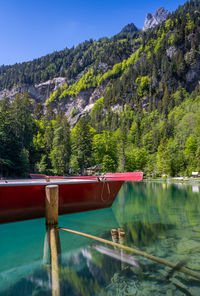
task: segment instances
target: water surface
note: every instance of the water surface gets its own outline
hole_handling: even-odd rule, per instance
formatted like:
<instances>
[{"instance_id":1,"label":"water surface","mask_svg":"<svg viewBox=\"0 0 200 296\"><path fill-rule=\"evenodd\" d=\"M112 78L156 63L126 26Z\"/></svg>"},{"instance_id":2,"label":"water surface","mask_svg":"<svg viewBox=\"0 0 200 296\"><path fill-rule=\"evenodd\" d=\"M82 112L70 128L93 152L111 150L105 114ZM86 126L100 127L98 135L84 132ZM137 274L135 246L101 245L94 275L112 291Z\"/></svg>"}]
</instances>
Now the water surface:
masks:
<instances>
[{"instance_id":1,"label":"water surface","mask_svg":"<svg viewBox=\"0 0 200 296\"><path fill-rule=\"evenodd\" d=\"M132 183L125 183L112 207L107 209L63 216L59 216L59 225L68 228L95 235L112 241L110 229L121 227L125 233L124 244L175 263L181 262L196 272L200 272L200 197L198 185L189 185L152 182ZM141 257L126 254L111 247L70 233L59 231L61 254L59 258L59 277L60 295L121 295L200 295L200 281L178 272L171 274L169 268ZM50 252L45 244L46 229L44 218L29 221L0 225L0 296L26 295L41 296L52 295Z\"/></svg>"}]
</instances>

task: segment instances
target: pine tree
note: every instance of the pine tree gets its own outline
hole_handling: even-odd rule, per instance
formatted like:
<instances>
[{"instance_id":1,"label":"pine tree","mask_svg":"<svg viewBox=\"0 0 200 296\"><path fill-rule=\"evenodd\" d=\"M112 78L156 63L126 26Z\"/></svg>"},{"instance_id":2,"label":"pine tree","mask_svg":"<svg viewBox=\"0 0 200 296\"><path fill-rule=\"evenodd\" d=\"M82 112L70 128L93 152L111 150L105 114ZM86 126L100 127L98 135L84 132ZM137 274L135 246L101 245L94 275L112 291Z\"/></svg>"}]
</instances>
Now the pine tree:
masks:
<instances>
[{"instance_id":1,"label":"pine tree","mask_svg":"<svg viewBox=\"0 0 200 296\"><path fill-rule=\"evenodd\" d=\"M60 114L58 114L54 131L53 148L50 154L50 158L52 163L53 171L56 174L61 175L65 175L69 170L69 164L71 152L70 133L70 129L69 124L67 118L63 116Z\"/></svg>"},{"instance_id":2,"label":"pine tree","mask_svg":"<svg viewBox=\"0 0 200 296\"><path fill-rule=\"evenodd\" d=\"M72 134L72 144L73 154L77 156L76 157L78 161L80 170L83 175L85 170L91 163L92 151L92 137L91 128L89 124L89 118L85 116L80 119L75 128L75 129Z\"/></svg>"}]
</instances>

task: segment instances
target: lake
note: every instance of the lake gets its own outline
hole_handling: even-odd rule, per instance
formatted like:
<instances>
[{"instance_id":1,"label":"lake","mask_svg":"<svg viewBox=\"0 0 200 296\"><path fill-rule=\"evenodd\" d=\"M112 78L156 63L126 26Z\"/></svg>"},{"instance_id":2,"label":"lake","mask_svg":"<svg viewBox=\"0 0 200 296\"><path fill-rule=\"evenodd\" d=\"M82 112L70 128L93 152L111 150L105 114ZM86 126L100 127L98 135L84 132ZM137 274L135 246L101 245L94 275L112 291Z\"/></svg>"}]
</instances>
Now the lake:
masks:
<instances>
[{"instance_id":1,"label":"lake","mask_svg":"<svg viewBox=\"0 0 200 296\"><path fill-rule=\"evenodd\" d=\"M177 264L187 267L200 273L200 200L199 185L168 184L167 182L160 182L125 183L111 208L100 210L62 216L59 217L59 226L98 236L112 241L111 229L121 227L125 233L124 244ZM138 295L169 295L200 295L200 281L189 275L179 272L145 258L118 250L113 247L70 233L59 231L60 250L59 261L59 279L60 295L78 296L83 295L110 295ZM50 255L48 247L45 223L44 218L22 222L0 225L0 296L36 296L57 295L52 293Z\"/></svg>"}]
</instances>

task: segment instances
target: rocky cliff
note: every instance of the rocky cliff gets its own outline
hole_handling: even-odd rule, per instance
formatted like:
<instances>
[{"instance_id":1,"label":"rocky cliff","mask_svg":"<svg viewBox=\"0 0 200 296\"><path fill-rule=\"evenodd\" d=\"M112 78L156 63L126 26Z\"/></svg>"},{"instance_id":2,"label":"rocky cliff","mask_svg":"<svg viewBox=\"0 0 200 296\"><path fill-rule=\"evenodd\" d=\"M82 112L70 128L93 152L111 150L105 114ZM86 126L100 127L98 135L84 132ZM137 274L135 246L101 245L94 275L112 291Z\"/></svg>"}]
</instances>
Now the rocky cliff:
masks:
<instances>
[{"instance_id":1,"label":"rocky cliff","mask_svg":"<svg viewBox=\"0 0 200 296\"><path fill-rule=\"evenodd\" d=\"M87 90L81 91L76 97L72 96L69 96L59 102L55 102L50 106L56 111L59 103L59 108L62 113L66 115L70 122L70 126L74 126L82 115L90 112L94 105L97 100L104 94L104 90L106 87L105 83L96 88L91 88ZM10 90L6 89L0 92L0 100L6 96L12 100L16 94L21 93L27 92L32 99L35 100L35 103L42 103L45 107L45 102L51 93L60 88L66 81L64 77L58 77L39 84L31 85L27 85L25 84L14 87Z\"/></svg>"},{"instance_id":2,"label":"rocky cliff","mask_svg":"<svg viewBox=\"0 0 200 296\"><path fill-rule=\"evenodd\" d=\"M72 96L68 96L59 102L59 108L62 113L67 117L69 121L71 126L73 126L77 123L81 116L90 113L96 101L104 95L104 92L106 88L106 84L103 84L96 88L89 88L91 89L81 91L78 95L74 97ZM51 105L55 110L56 111L58 107L58 102L55 102Z\"/></svg>"},{"instance_id":3,"label":"rocky cliff","mask_svg":"<svg viewBox=\"0 0 200 296\"><path fill-rule=\"evenodd\" d=\"M50 93L54 91L64 84L66 82L64 77L58 77L51 80L49 80L39 84L30 85L26 84L20 84L14 87L10 90L6 89L0 91L0 100L5 96L11 99L18 93L23 93L27 91L31 98L32 98L36 100L36 102L45 103L46 99L49 97Z\"/></svg>"},{"instance_id":4,"label":"rocky cliff","mask_svg":"<svg viewBox=\"0 0 200 296\"><path fill-rule=\"evenodd\" d=\"M169 11L164 9L164 7L159 7L155 12L153 16L151 13L149 13L147 14L145 20L144 25L142 30L145 31L156 26L164 21L170 16L170 12Z\"/></svg>"}]
</instances>

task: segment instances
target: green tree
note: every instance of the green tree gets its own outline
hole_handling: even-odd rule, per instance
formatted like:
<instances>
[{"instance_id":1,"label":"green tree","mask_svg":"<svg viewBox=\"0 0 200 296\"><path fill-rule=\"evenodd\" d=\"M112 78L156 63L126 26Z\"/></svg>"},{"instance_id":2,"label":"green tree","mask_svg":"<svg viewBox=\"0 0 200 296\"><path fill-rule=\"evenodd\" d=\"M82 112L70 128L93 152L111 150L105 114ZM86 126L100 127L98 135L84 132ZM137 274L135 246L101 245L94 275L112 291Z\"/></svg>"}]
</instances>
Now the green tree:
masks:
<instances>
[{"instance_id":1,"label":"green tree","mask_svg":"<svg viewBox=\"0 0 200 296\"><path fill-rule=\"evenodd\" d=\"M119 157L119 170L120 172L124 172L125 171L126 161L125 151L127 143L127 138L128 128L127 124L126 119L125 117L122 117L119 132L119 149L118 147L119 153L118 151Z\"/></svg>"},{"instance_id":2,"label":"green tree","mask_svg":"<svg viewBox=\"0 0 200 296\"><path fill-rule=\"evenodd\" d=\"M72 151L73 155L75 155L77 159L81 173L84 174L85 169L92 164L92 140L94 131L90 128L89 121L88 117L84 116L79 121L72 132Z\"/></svg>"},{"instance_id":3,"label":"green tree","mask_svg":"<svg viewBox=\"0 0 200 296\"><path fill-rule=\"evenodd\" d=\"M114 160L108 155L104 155L104 156L102 164L102 168L104 173L109 172L115 172L116 170L116 164Z\"/></svg>"},{"instance_id":4,"label":"green tree","mask_svg":"<svg viewBox=\"0 0 200 296\"><path fill-rule=\"evenodd\" d=\"M167 173L167 169L166 154L166 139L162 139L162 140L158 148L157 155L157 160L158 170L159 174L164 174L162 173L166 174Z\"/></svg>"},{"instance_id":5,"label":"green tree","mask_svg":"<svg viewBox=\"0 0 200 296\"><path fill-rule=\"evenodd\" d=\"M12 123L12 119L10 110L11 106L10 100L8 98L4 97L0 102L0 174L3 175L8 175L14 166L14 159L13 154L14 154L12 150L14 143L15 139L12 128L11 123Z\"/></svg>"},{"instance_id":6,"label":"green tree","mask_svg":"<svg viewBox=\"0 0 200 296\"><path fill-rule=\"evenodd\" d=\"M198 161L196 157L197 155L197 147L198 149L197 142L197 138L193 136L191 136L187 138L185 145L184 154L186 158L188 165L189 174L191 174L192 171L197 169L198 171L197 164Z\"/></svg>"},{"instance_id":7,"label":"green tree","mask_svg":"<svg viewBox=\"0 0 200 296\"><path fill-rule=\"evenodd\" d=\"M174 139L170 138L168 141L166 149L166 173L173 177L181 173L182 174L184 173L185 163L185 158L183 152L179 147L177 141Z\"/></svg>"},{"instance_id":8,"label":"green tree","mask_svg":"<svg viewBox=\"0 0 200 296\"><path fill-rule=\"evenodd\" d=\"M148 156L147 152L145 148L140 149L136 148L134 148L126 152L126 171L132 171L139 170L143 171L144 170L146 165L147 165Z\"/></svg>"},{"instance_id":9,"label":"green tree","mask_svg":"<svg viewBox=\"0 0 200 296\"><path fill-rule=\"evenodd\" d=\"M57 117L54 131L53 148L50 154L50 157L52 164L54 174L63 175L69 172L69 164L71 152L70 135L70 129L69 124L67 118L59 114Z\"/></svg>"},{"instance_id":10,"label":"green tree","mask_svg":"<svg viewBox=\"0 0 200 296\"><path fill-rule=\"evenodd\" d=\"M30 159L32 159L31 155L32 151L32 142L35 125L31 112L32 112L32 107L30 99L27 94L17 94L12 103L6 98L1 101L0 110L0 131L1 153L0 157L3 168L2 169L5 174L16 176L26 176L29 170Z\"/></svg>"},{"instance_id":11,"label":"green tree","mask_svg":"<svg viewBox=\"0 0 200 296\"><path fill-rule=\"evenodd\" d=\"M95 162L98 164L102 164L103 167L103 161L104 163L104 170L111 169L112 167L112 171L116 171L118 163L118 158L117 153L118 155L117 146L117 138L112 132L106 131L104 131L100 134L96 134L93 139L93 151ZM111 160L111 165L109 168L108 161ZM105 156L109 156L110 157L105 157Z\"/></svg>"}]
</instances>

